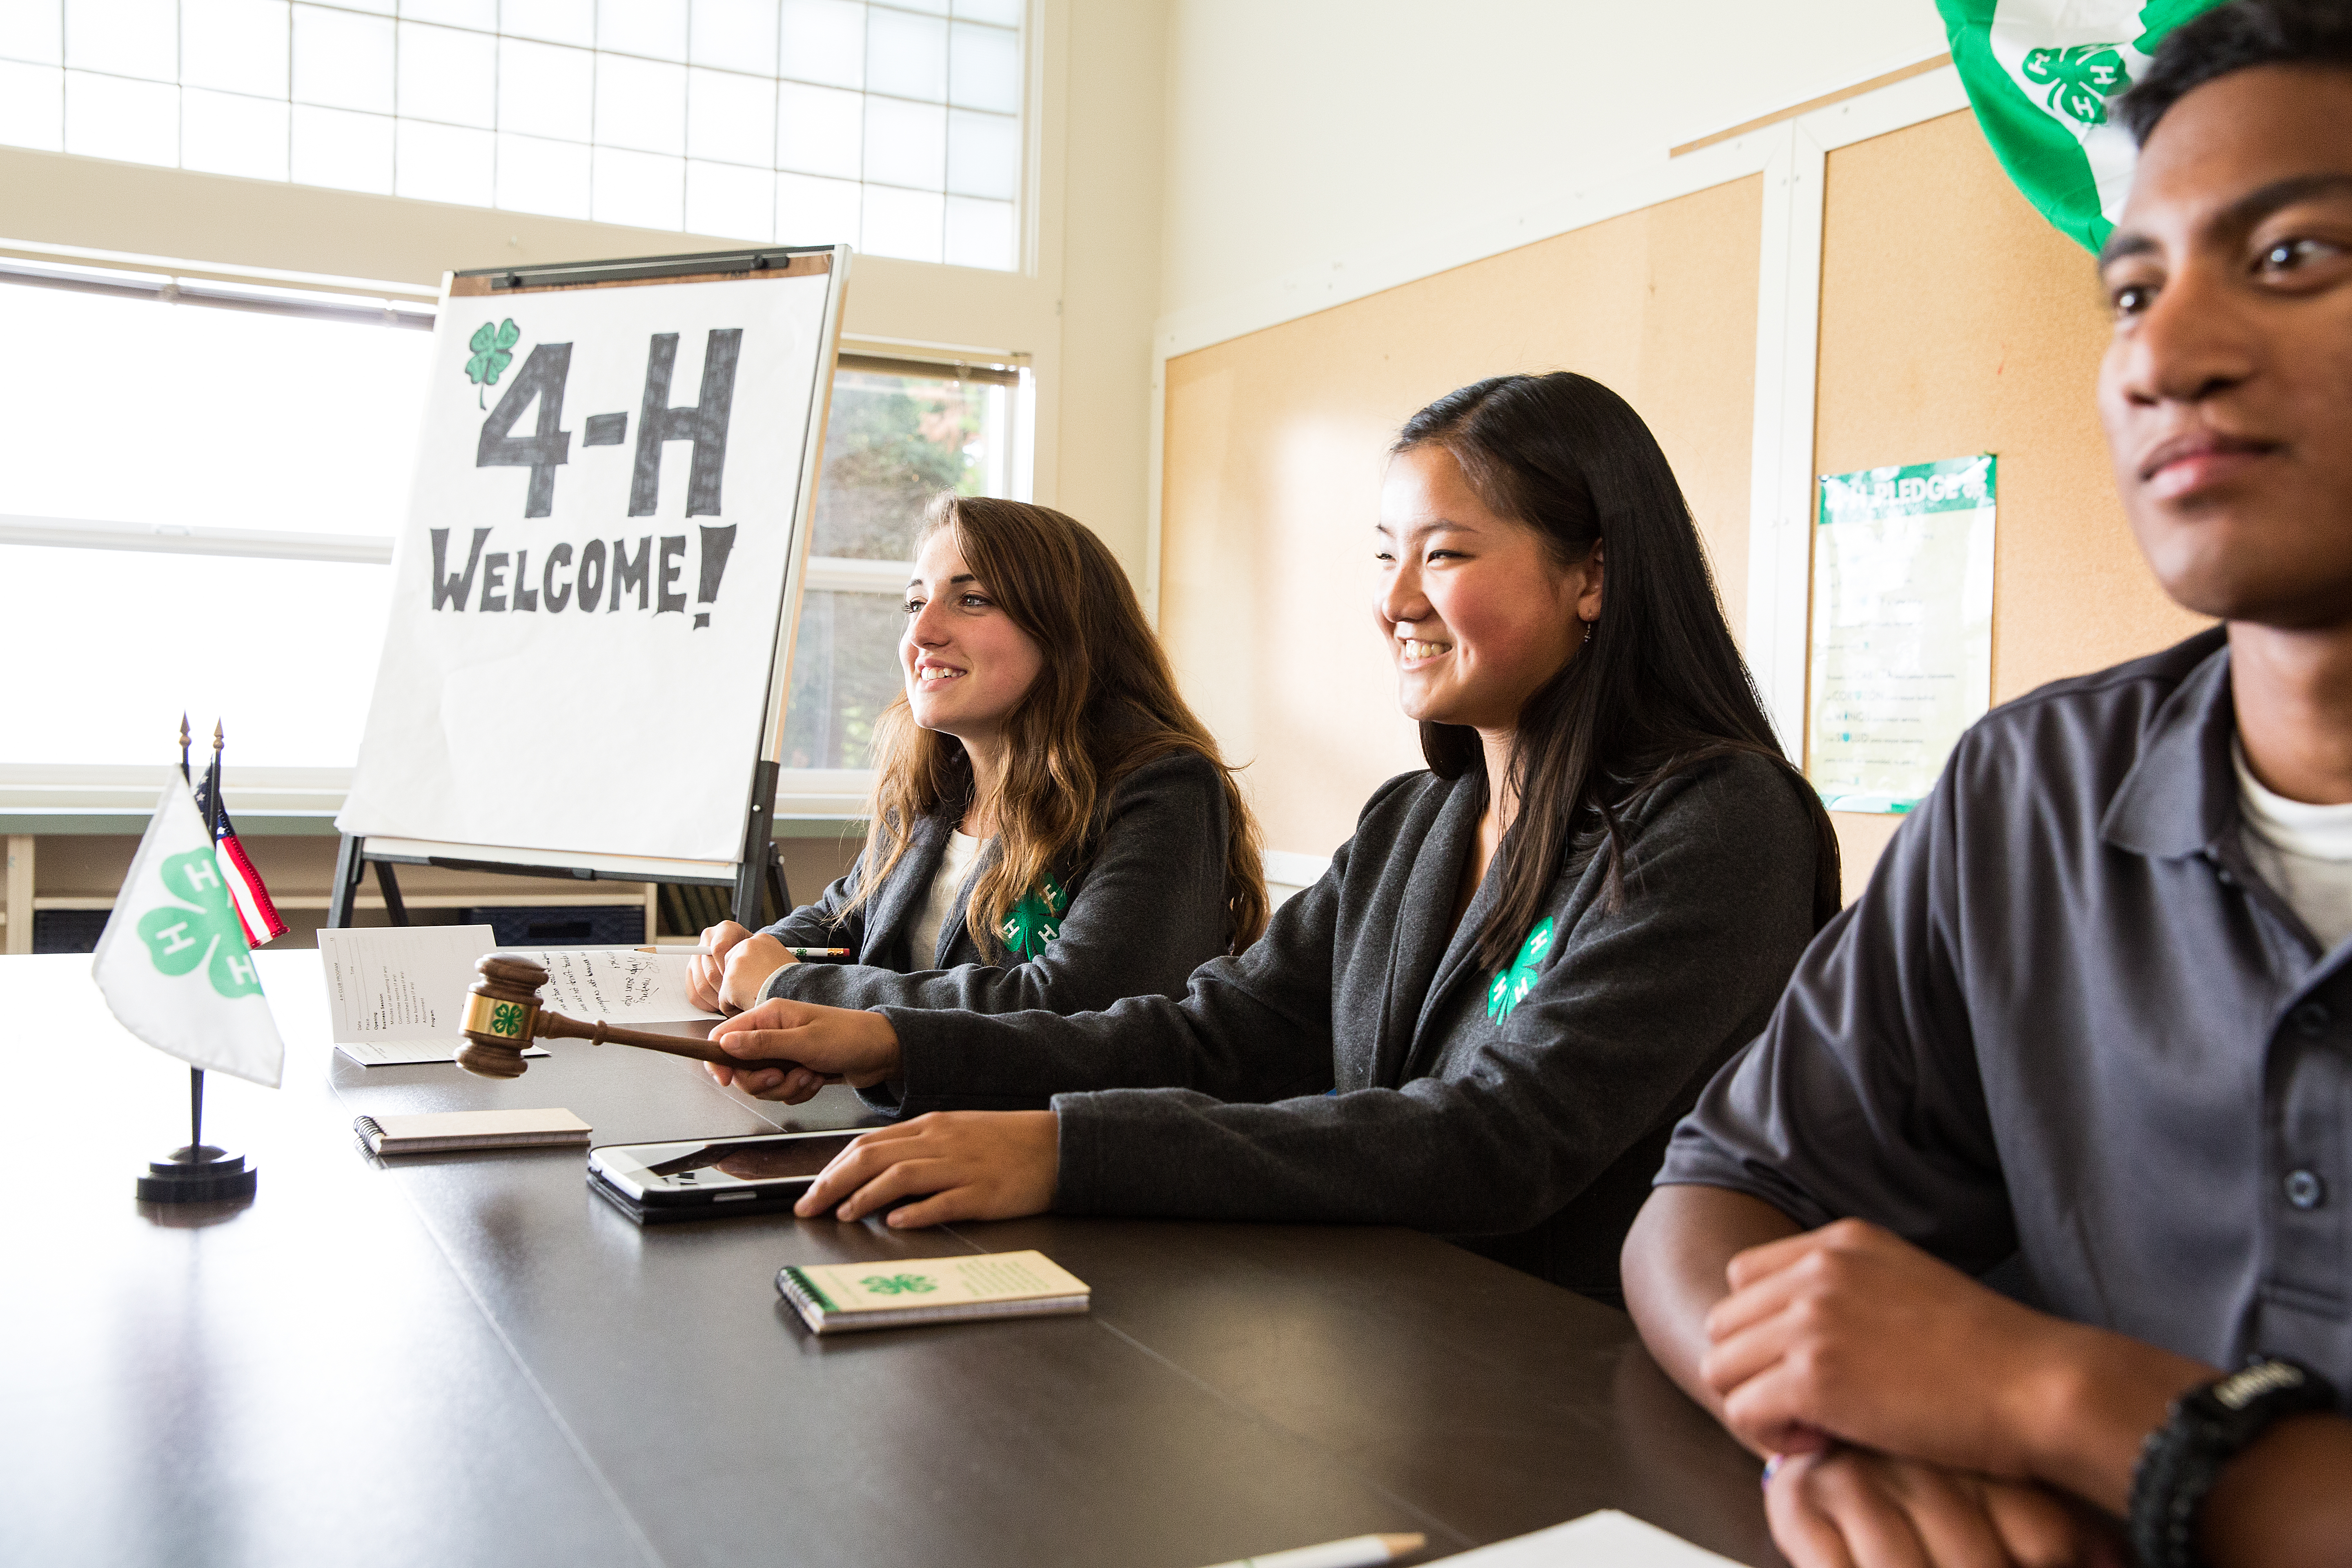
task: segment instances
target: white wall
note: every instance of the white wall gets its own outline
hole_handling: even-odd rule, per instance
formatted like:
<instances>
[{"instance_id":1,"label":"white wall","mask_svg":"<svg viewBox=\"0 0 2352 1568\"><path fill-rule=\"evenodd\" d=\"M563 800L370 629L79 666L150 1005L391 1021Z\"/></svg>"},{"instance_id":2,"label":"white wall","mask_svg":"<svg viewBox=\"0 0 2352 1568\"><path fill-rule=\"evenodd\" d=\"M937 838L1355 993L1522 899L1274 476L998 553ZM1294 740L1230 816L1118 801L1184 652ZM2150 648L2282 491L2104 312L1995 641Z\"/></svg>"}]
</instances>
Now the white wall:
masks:
<instances>
[{"instance_id":1,"label":"white wall","mask_svg":"<svg viewBox=\"0 0 2352 1568\"><path fill-rule=\"evenodd\" d=\"M1669 147L1943 53L1948 46L1932 0L1172 0L1169 31L1167 167L1160 309L1163 317L1336 268L1433 226L1484 216L1665 162Z\"/></svg>"}]
</instances>

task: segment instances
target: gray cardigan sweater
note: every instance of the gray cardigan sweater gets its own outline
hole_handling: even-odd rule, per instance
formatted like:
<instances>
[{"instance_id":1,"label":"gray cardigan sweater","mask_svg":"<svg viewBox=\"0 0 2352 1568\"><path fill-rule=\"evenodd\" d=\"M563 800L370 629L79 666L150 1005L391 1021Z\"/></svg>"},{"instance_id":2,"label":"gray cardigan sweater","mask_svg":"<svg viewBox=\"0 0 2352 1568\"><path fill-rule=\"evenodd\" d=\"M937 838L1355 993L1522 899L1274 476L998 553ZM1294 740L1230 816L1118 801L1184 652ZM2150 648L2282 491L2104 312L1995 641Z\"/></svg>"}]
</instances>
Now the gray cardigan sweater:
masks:
<instances>
[{"instance_id":1,"label":"gray cardigan sweater","mask_svg":"<svg viewBox=\"0 0 2352 1568\"><path fill-rule=\"evenodd\" d=\"M764 931L788 945L851 946L858 956L850 963L806 963L784 965L766 983L761 994L857 1009L885 1005L997 1013L1036 1009L1068 1014L1104 1008L1130 994L1181 995L1193 968L1227 950L1225 886L1229 824L1221 769L1199 753L1180 753L1140 766L1114 784L1102 811L1090 858L1055 869L1070 898L1055 939L1038 958L1023 962L989 933L985 949L975 943L961 916L944 924L933 952L915 953L910 931L941 863L954 820L942 814L917 822L907 852L872 899L844 919L866 856L819 897ZM984 846L959 892L959 912L976 880L999 857L992 839Z\"/></svg>"},{"instance_id":2,"label":"gray cardigan sweater","mask_svg":"<svg viewBox=\"0 0 2352 1568\"><path fill-rule=\"evenodd\" d=\"M1549 907L1554 936L1529 990L1504 1017L1489 1016L1490 976L1471 962L1475 937L1499 893L1499 855L1455 930L1448 922L1484 800L1481 781L1408 773L1381 786L1321 881L1286 902L1260 943L1196 970L1182 1000L1139 995L1097 1014L987 1017L882 1007L900 1039L906 1109L1053 1107L1059 1118L1058 1212L1402 1225L1427 1229L1602 1300L1618 1299L1616 1256L1675 1123L1716 1069L1760 1030L1812 931L1816 837L1796 779L1763 757L1734 755L1685 769L1633 803L1622 818L1629 851L1620 907L1607 908L1603 857L1585 853L1560 871Z\"/></svg>"}]
</instances>

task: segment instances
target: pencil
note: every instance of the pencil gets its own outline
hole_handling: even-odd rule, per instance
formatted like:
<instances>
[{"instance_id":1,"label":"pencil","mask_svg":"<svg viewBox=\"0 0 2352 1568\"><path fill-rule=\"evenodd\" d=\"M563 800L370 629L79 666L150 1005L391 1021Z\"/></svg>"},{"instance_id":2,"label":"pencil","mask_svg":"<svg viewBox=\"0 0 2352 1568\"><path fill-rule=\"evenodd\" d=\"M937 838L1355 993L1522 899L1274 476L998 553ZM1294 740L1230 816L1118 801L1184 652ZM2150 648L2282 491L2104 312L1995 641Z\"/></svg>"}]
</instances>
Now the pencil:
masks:
<instances>
[{"instance_id":1,"label":"pencil","mask_svg":"<svg viewBox=\"0 0 2352 1568\"><path fill-rule=\"evenodd\" d=\"M1218 1564L1214 1568L1372 1568L1422 1550L1426 1541L1422 1533L1387 1533L1362 1536Z\"/></svg>"},{"instance_id":2,"label":"pencil","mask_svg":"<svg viewBox=\"0 0 2352 1568\"><path fill-rule=\"evenodd\" d=\"M783 950L795 959L848 959L855 956L855 950L841 948L787 946ZM636 949L639 952L684 956L713 956L707 948L698 945L691 948L672 946L640 945Z\"/></svg>"}]
</instances>

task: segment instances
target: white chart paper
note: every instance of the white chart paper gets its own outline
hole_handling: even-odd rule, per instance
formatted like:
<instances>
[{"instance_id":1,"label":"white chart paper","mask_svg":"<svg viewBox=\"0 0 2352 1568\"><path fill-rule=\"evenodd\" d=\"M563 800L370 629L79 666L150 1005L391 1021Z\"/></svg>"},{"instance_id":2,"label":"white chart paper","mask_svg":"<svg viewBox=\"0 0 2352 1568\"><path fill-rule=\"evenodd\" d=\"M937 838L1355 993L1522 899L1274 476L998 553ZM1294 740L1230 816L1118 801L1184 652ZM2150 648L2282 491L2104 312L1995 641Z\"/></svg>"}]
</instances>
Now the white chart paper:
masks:
<instances>
[{"instance_id":1,"label":"white chart paper","mask_svg":"<svg viewBox=\"0 0 2352 1568\"><path fill-rule=\"evenodd\" d=\"M395 539L390 616L352 791L336 824L346 834L497 847L731 863L740 850L779 633L811 410L830 368L824 328L829 279L820 274L762 280L673 283L444 299L428 374L408 521Z\"/></svg>"}]
</instances>

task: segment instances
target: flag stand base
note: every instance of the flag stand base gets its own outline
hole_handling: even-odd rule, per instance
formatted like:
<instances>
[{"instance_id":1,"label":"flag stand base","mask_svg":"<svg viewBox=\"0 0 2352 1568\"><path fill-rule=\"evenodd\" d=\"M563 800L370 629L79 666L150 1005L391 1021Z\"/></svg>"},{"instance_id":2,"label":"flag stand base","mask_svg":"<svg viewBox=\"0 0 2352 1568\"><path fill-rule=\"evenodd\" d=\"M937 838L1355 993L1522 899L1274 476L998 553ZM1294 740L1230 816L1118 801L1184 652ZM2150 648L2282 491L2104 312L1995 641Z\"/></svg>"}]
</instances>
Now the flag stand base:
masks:
<instances>
[{"instance_id":1,"label":"flag stand base","mask_svg":"<svg viewBox=\"0 0 2352 1568\"><path fill-rule=\"evenodd\" d=\"M257 1192L257 1172L248 1167L243 1156L234 1155L209 1144L179 1148L163 1159L150 1162L148 1173L137 1179L136 1196L140 1201L163 1203L207 1202L249 1198Z\"/></svg>"}]
</instances>

